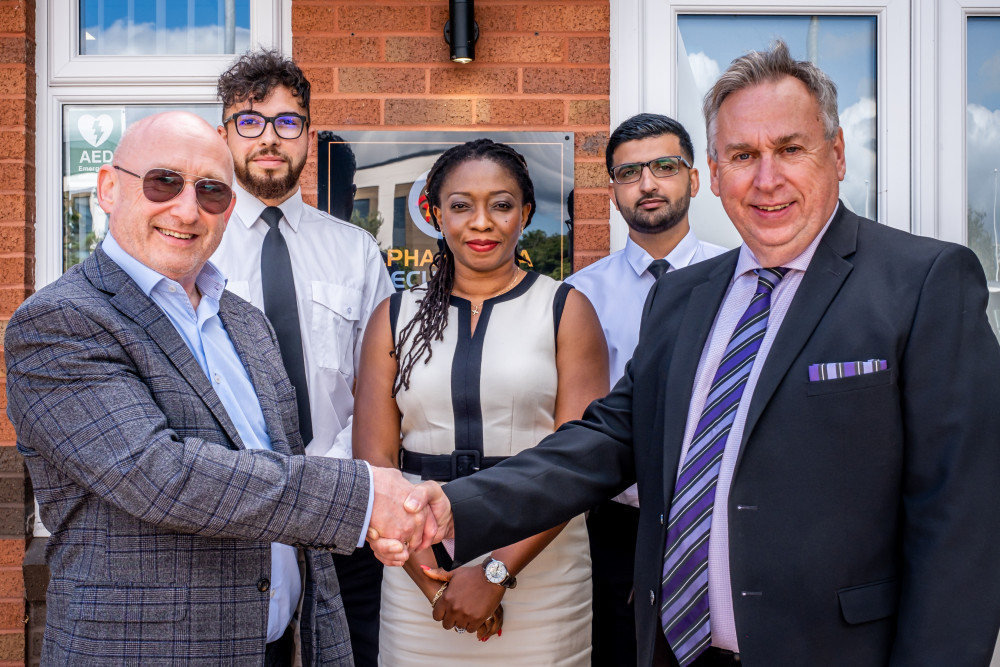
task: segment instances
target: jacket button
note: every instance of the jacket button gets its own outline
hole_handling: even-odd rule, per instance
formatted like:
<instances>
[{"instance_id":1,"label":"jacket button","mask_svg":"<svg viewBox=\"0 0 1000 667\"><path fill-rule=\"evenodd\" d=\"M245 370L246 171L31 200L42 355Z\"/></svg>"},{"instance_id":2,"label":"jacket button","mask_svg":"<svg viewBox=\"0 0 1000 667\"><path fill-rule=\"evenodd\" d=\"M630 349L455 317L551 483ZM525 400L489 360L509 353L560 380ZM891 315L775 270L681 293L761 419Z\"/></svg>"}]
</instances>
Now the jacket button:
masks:
<instances>
[{"instance_id":1,"label":"jacket button","mask_svg":"<svg viewBox=\"0 0 1000 667\"><path fill-rule=\"evenodd\" d=\"M664 514L661 513L660 516L660 522L661 526L664 525L665 521L664 520Z\"/></svg>"},{"instance_id":2,"label":"jacket button","mask_svg":"<svg viewBox=\"0 0 1000 667\"><path fill-rule=\"evenodd\" d=\"M649 602L651 606L655 606L655 595L654 591L650 590L649 593Z\"/></svg>"},{"instance_id":3,"label":"jacket button","mask_svg":"<svg viewBox=\"0 0 1000 667\"><path fill-rule=\"evenodd\" d=\"M257 589L261 592L267 592L270 588L270 583L269 579L265 578L260 578L257 583Z\"/></svg>"}]
</instances>

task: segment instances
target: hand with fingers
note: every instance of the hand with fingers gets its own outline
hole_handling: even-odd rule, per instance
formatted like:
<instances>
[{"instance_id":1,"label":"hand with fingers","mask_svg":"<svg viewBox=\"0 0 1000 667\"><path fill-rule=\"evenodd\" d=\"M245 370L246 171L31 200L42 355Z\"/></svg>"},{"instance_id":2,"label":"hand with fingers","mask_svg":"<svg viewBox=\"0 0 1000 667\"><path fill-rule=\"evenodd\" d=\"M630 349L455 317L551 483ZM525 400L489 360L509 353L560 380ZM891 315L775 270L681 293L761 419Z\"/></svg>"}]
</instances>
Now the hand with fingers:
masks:
<instances>
[{"instance_id":1,"label":"hand with fingers","mask_svg":"<svg viewBox=\"0 0 1000 667\"><path fill-rule=\"evenodd\" d=\"M450 572L440 568L421 567L426 577L444 583L432 599L433 615L434 619L441 622L445 629L454 629L460 633L475 633L478 640L484 642L494 635L498 636L502 633L503 609L500 603L506 588L489 582L484 575L481 567L474 566L462 567Z\"/></svg>"},{"instance_id":2,"label":"hand with fingers","mask_svg":"<svg viewBox=\"0 0 1000 667\"><path fill-rule=\"evenodd\" d=\"M386 565L402 565L409 557L409 553L430 547L440 530L434 514L427 509L430 502L441 503L437 496L423 492L414 499L407 498L414 488L397 470L372 466L372 485L374 489L374 500L367 538L378 558Z\"/></svg>"}]
</instances>

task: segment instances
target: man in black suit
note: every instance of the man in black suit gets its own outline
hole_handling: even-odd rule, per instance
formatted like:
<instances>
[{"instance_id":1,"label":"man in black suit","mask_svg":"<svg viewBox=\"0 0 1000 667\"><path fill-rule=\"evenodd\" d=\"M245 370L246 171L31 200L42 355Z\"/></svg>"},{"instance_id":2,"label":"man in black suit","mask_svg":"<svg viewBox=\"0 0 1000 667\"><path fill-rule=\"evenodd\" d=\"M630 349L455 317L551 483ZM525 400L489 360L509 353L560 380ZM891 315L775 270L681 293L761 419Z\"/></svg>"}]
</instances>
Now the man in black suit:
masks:
<instances>
[{"instance_id":1,"label":"man in black suit","mask_svg":"<svg viewBox=\"0 0 1000 667\"><path fill-rule=\"evenodd\" d=\"M549 527L638 481L641 509L635 575L639 665L696 665L904 667L989 664L1000 623L1000 514L992 509L992 489L1000 475L1000 350L984 316L987 294L982 268L967 248L893 230L851 213L837 197L846 168L834 84L812 64L791 59L783 43L736 60L705 98L711 186L745 241L739 249L661 277L647 299L638 346L623 378L609 395L537 447L502 464L444 487L420 486L409 500L430 503L444 531L453 523L458 561ZM386 540L378 542L386 560L405 549Z\"/></svg>"}]
</instances>

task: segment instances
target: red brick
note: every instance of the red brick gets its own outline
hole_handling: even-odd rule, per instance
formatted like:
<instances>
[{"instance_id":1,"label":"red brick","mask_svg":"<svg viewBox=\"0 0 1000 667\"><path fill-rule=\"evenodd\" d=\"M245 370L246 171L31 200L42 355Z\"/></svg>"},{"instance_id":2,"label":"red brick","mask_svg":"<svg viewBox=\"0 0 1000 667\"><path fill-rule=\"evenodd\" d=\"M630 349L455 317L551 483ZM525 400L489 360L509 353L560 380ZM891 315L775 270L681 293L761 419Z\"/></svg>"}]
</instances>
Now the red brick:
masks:
<instances>
[{"instance_id":1,"label":"red brick","mask_svg":"<svg viewBox=\"0 0 1000 667\"><path fill-rule=\"evenodd\" d=\"M304 191L315 191L317 186L318 178L318 165L314 154L307 162L304 169L300 177L300 185Z\"/></svg>"},{"instance_id":2,"label":"red brick","mask_svg":"<svg viewBox=\"0 0 1000 667\"><path fill-rule=\"evenodd\" d=\"M17 33L28 34L28 19L26 10L26 6L34 6L24 2L17 2L15 3L6 3L0 4L0 33ZM31 35L34 32L32 27Z\"/></svg>"},{"instance_id":3,"label":"red brick","mask_svg":"<svg viewBox=\"0 0 1000 667\"><path fill-rule=\"evenodd\" d=\"M564 101L557 99L522 99L490 99L478 100L476 110L476 124L505 125L564 125Z\"/></svg>"},{"instance_id":4,"label":"red brick","mask_svg":"<svg viewBox=\"0 0 1000 667\"><path fill-rule=\"evenodd\" d=\"M450 62L449 48L442 35L432 37L416 36L402 36L386 37L385 42L385 61L390 62L399 62L415 64L420 63L427 63Z\"/></svg>"},{"instance_id":5,"label":"red brick","mask_svg":"<svg viewBox=\"0 0 1000 667\"><path fill-rule=\"evenodd\" d=\"M14 598L23 596L23 584L21 567L14 567L12 568L0 568L0 598Z\"/></svg>"},{"instance_id":6,"label":"red brick","mask_svg":"<svg viewBox=\"0 0 1000 667\"><path fill-rule=\"evenodd\" d=\"M608 194L581 194L578 190L574 196L574 219L589 220L601 220L608 221L610 213L610 200Z\"/></svg>"},{"instance_id":7,"label":"red brick","mask_svg":"<svg viewBox=\"0 0 1000 667\"><path fill-rule=\"evenodd\" d=\"M308 192L310 193L303 192L303 201L307 204L314 207L318 207L318 198L316 192Z\"/></svg>"},{"instance_id":8,"label":"red brick","mask_svg":"<svg viewBox=\"0 0 1000 667\"><path fill-rule=\"evenodd\" d=\"M9 318L31 293L28 287L24 285L8 286L0 286L0 317ZM13 442L14 438L14 427L5 419L0 419L0 441L7 440Z\"/></svg>"},{"instance_id":9,"label":"red brick","mask_svg":"<svg viewBox=\"0 0 1000 667\"><path fill-rule=\"evenodd\" d=\"M20 567L23 560L26 547L24 539L5 539L0 541L0 567Z\"/></svg>"},{"instance_id":10,"label":"red brick","mask_svg":"<svg viewBox=\"0 0 1000 667\"><path fill-rule=\"evenodd\" d=\"M388 99L385 104L385 125L469 125L472 119L471 104L470 100L434 99Z\"/></svg>"},{"instance_id":11,"label":"red brick","mask_svg":"<svg viewBox=\"0 0 1000 667\"><path fill-rule=\"evenodd\" d=\"M24 656L24 645L25 639L23 622L18 624L16 628L11 628L12 632L0 634L0 660L16 662L23 664Z\"/></svg>"},{"instance_id":12,"label":"red brick","mask_svg":"<svg viewBox=\"0 0 1000 667\"><path fill-rule=\"evenodd\" d=\"M325 5L308 5L297 2L292 4L292 30L294 35L299 35L306 32L330 32L336 30L336 8Z\"/></svg>"},{"instance_id":13,"label":"red brick","mask_svg":"<svg viewBox=\"0 0 1000 667\"><path fill-rule=\"evenodd\" d=\"M428 7L393 6L375 5L373 6L342 6L339 11L338 27L342 30L361 31L372 31L383 33L388 29L395 31L424 31L428 29Z\"/></svg>"},{"instance_id":14,"label":"red brick","mask_svg":"<svg viewBox=\"0 0 1000 667\"><path fill-rule=\"evenodd\" d=\"M29 125L33 121L34 115L34 106L29 104L27 100L22 98L4 100L0 105L0 127L9 128Z\"/></svg>"},{"instance_id":15,"label":"red brick","mask_svg":"<svg viewBox=\"0 0 1000 667\"><path fill-rule=\"evenodd\" d=\"M31 257L0 257L0 284L9 285L25 285L29 284L30 277L33 261Z\"/></svg>"},{"instance_id":16,"label":"red brick","mask_svg":"<svg viewBox=\"0 0 1000 667\"><path fill-rule=\"evenodd\" d=\"M576 159L575 164L574 182L577 189L586 188L598 188L605 187L608 182L608 175L604 162L582 162Z\"/></svg>"},{"instance_id":17,"label":"red brick","mask_svg":"<svg viewBox=\"0 0 1000 667\"><path fill-rule=\"evenodd\" d=\"M576 63L597 63L608 64L610 60L610 42L608 37L572 37L568 39L569 55L569 62Z\"/></svg>"},{"instance_id":18,"label":"red brick","mask_svg":"<svg viewBox=\"0 0 1000 667\"><path fill-rule=\"evenodd\" d=\"M314 63L326 65L336 65L344 63L361 62L374 62L380 58L378 38L354 36L350 37L325 37L300 37L293 41L293 56L296 61L302 63Z\"/></svg>"},{"instance_id":19,"label":"red brick","mask_svg":"<svg viewBox=\"0 0 1000 667\"><path fill-rule=\"evenodd\" d=\"M29 139L25 130L16 130L14 131L6 131L0 132L0 159L10 159L23 160L26 158Z\"/></svg>"},{"instance_id":20,"label":"red brick","mask_svg":"<svg viewBox=\"0 0 1000 667\"><path fill-rule=\"evenodd\" d=\"M29 210L33 215L33 209L34 197L21 194L2 194L0 197L0 220L10 221L29 220L28 214Z\"/></svg>"},{"instance_id":21,"label":"red brick","mask_svg":"<svg viewBox=\"0 0 1000 667\"><path fill-rule=\"evenodd\" d=\"M8 419L0 419L0 442L8 442L13 444L16 439L16 433L14 427ZM26 297L22 297L11 310L11 314L16 309L16 305L20 305ZM0 290L0 308L3 308L3 294Z\"/></svg>"},{"instance_id":22,"label":"red brick","mask_svg":"<svg viewBox=\"0 0 1000 667\"><path fill-rule=\"evenodd\" d=\"M335 93L336 67L321 67L323 66L310 67L306 66L301 68L311 85L311 92L314 97L319 94L326 93Z\"/></svg>"},{"instance_id":23,"label":"red brick","mask_svg":"<svg viewBox=\"0 0 1000 667\"><path fill-rule=\"evenodd\" d=\"M353 93L375 93L379 94L394 93L426 93L426 70L419 68L369 67L344 67L339 69L339 91Z\"/></svg>"},{"instance_id":24,"label":"red brick","mask_svg":"<svg viewBox=\"0 0 1000 667\"><path fill-rule=\"evenodd\" d=\"M565 94L582 95L589 94L593 95L609 93L610 77L610 72L608 68L596 68L530 67L523 70L523 93Z\"/></svg>"},{"instance_id":25,"label":"red brick","mask_svg":"<svg viewBox=\"0 0 1000 667\"><path fill-rule=\"evenodd\" d=\"M492 34L494 35L482 35L476 46L476 61L487 63L491 62L514 63L555 63L564 61L564 39L560 37L536 36L513 36Z\"/></svg>"},{"instance_id":26,"label":"red brick","mask_svg":"<svg viewBox=\"0 0 1000 667\"><path fill-rule=\"evenodd\" d=\"M497 94L513 94L518 92L518 73L516 68L483 68L465 65L459 65L454 67L436 68L430 70L430 93L435 94L468 94L474 96Z\"/></svg>"},{"instance_id":27,"label":"red brick","mask_svg":"<svg viewBox=\"0 0 1000 667\"><path fill-rule=\"evenodd\" d=\"M18 67L4 67L0 68L0 91L3 91L6 95L15 96L28 96L30 91L30 96L34 96L34 74L28 75L27 70L23 65Z\"/></svg>"},{"instance_id":28,"label":"red brick","mask_svg":"<svg viewBox=\"0 0 1000 667\"><path fill-rule=\"evenodd\" d=\"M0 63L24 64L30 67L34 67L34 44L28 40L22 37L0 37Z\"/></svg>"},{"instance_id":29,"label":"red brick","mask_svg":"<svg viewBox=\"0 0 1000 667\"><path fill-rule=\"evenodd\" d=\"M559 32L608 32L610 28L610 7L609 3L595 4L578 3L572 4L547 4L535 3L522 7L520 14L520 28L524 30Z\"/></svg>"},{"instance_id":30,"label":"red brick","mask_svg":"<svg viewBox=\"0 0 1000 667\"><path fill-rule=\"evenodd\" d=\"M609 126L610 120L610 110L609 100L605 99L601 100L571 100L569 107L569 125L598 125Z\"/></svg>"},{"instance_id":31,"label":"red brick","mask_svg":"<svg viewBox=\"0 0 1000 667\"><path fill-rule=\"evenodd\" d=\"M574 226L574 249L578 249L582 251L607 251L610 247L610 228L608 222L595 222L593 223L577 220Z\"/></svg>"},{"instance_id":32,"label":"red brick","mask_svg":"<svg viewBox=\"0 0 1000 667\"><path fill-rule=\"evenodd\" d=\"M605 154L605 150L609 136L608 132L599 131L595 132L583 131L579 131L575 133L574 142L574 151L577 156L599 157L603 158Z\"/></svg>"},{"instance_id":33,"label":"red brick","mask_svg":"<svg viewBox=\"0 0 1000 667\"><path fill-rule=\"evenodd\" d=\"M516 27L517 17L517 6L498 6L480 3L475 9L475 20L480 29L481 33L511 31ZM443 29L445 22L449 20L449 10L447 6L437 6L431 8L430 26L432 30Z\"/></svg>"},{"instance_id":34,"label":"red brick","mask_svg":"<svg viewBox=\"0 0 1000 667\"><path fill-rule=\"evenodd\" d=\"M33 168L24 164L23 162L15 162L13 163L0 163L0 189L10 191L16 191L21 192L34 189L33 179Z\"/></svg>"},{"instance_id":35,"label":"red brick","mask_svg":"<svg viewBox=\"0 0 1000 667\"><path fill-rule=\"evenodd\" d=\"M25 613L25 606L23 601L10 601L6 602L0 602L0 628L6 629L23 628Z\"/></svg>"},{"instance_id":36,"label":"red brick","mask_svg":"<svg viewBox=\"0 0 1000 667\"><path fill-rule=\"evenodd\" d=\"M380 108L378 100L370 99L315 99L311 99L311 111L313 122L317 125L373 125L379 123Z\"/></svg>"},{"instance_id":37,"label":"red brick","mask_svg":"<svg viewBox=\"0 0 1000 667\"><path fill-rule=\"evenodd\" d=\"M574 258L573 265L576 272L607 256L608 252L592 251L581 252L574 247Z\"/></svg>"},{"instance_id":38,"label":"red brick","mask_svg":"<svg viewBox=\"0 0 1000 667\"><path fill-rule=\"evenodd\" d=\"M0 225L0 253L12 253L21 252L33 254L35 250L32 243L31 247L28 247L27 242L30 231L23 226L13 225Z\"/></svg>"}]
</instances>

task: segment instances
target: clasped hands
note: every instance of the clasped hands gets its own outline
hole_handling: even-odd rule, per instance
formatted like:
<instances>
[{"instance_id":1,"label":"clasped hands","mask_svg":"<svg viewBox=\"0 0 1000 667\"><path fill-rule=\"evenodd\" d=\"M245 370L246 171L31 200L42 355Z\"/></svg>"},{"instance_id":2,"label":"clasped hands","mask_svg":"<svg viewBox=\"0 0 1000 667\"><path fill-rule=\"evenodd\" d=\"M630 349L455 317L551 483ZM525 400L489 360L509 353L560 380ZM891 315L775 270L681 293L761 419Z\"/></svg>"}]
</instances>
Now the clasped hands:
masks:
<instances>
[{"instance_id":1,"label":"clasped hands","mask_svg":"<svg viewBox=\"0 0 1000 667\"><path fill-rule=\"evenodd\" d=\"M397 469L372 467L372 485L374 489L374 500L367 538L377 558L387 566L402 566L413 552L420 551L453 535L454 530L450 502L443 492L440 483L426 482L415 486L406 480Z\"/></svg>"}]
</instances>

